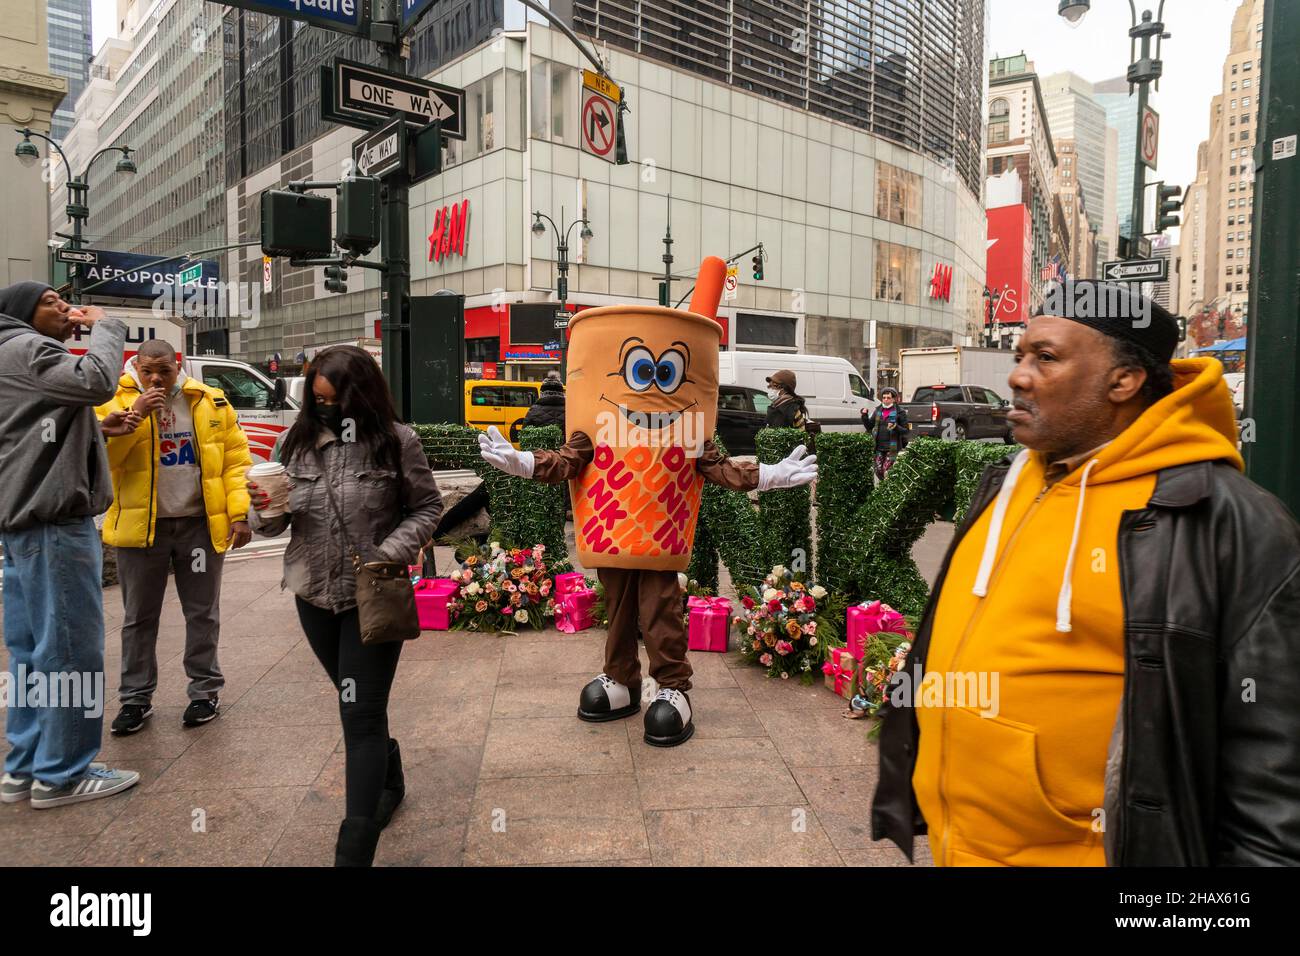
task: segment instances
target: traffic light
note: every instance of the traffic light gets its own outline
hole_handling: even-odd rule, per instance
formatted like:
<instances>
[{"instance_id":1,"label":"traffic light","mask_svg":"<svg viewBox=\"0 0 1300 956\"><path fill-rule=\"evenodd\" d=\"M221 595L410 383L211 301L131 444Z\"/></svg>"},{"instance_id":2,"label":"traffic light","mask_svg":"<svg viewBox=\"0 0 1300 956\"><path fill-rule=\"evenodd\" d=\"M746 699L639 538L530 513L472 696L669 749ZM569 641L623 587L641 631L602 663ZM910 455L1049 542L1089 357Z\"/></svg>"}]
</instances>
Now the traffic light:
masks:
<instances>
[{"instance_id":1,"label":"traffic light","mask_svg":"<svg viewBox=\"0 0 1300 956\"><path fill-rule=\"evenodd\" d=\"M347 293L347 271L342 265L331 265L324 268L325 282L326 291L332 293Z\"/></svg>"},{"instance_id":2,"label":"traffic light","mask_svg":"<svg viewBox=\"0 0 1300 956\"><path fill-rule=\"evenodd\" d=\"M660 306L669 306L668 300L667 284L661 280L658 284L658 300Z\"/></svg>"},{"instance_id":3,"label":"traffic light","mask_svg":"<svg viewBox=\"0 0 1300 956\"><path fill-rule=\"evenodd\" d=\"M357 255L364 255L378 245L381 237L380 182L377 178L358 177L341 182L338 189L339 199L336 218L337 222L336 239L339 246Z\"/></svg>"},{"instance_id":4,"label":"traffic light","mask_svg":"<svg viewBox=\"0 0 1300 956\"><path fill-rule=\"evenodd\" d=\"M1162 232L1167 228L1180 225L1179 211L1182 207L1182 201L1175 199L1183 193L1180 186L1166 186L1161 182L1157 188L1158 203L1156 221L1157 231Z\"/></svg>"},{"instance_id":5,"label":"traffic light","mask_svg":"<svg viewBox=\"0 0 1300 956\"><path fill-rule=\"evenodd\" d=\"M756 280L763 280L763 257L761 252L754 256L752 261L753 277Z\"/></svg>"}]
</instances>

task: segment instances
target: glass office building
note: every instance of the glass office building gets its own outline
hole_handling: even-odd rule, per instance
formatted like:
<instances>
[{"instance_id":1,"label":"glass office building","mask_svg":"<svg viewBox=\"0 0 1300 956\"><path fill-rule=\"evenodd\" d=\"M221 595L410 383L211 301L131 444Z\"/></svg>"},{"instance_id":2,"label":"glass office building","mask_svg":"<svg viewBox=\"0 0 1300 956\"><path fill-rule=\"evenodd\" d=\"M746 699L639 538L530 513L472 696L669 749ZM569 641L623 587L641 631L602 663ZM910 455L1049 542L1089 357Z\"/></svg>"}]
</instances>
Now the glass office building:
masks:
<instances>
[{"instance_id":1,"label":"glass office building","mask_svg":"<svg viewBox=\"0 0 1300 956\"><path fill-rule=\"evenodd\" d=\"M92 45L90 0L47 0L48 36L48 58L51 72L68 79L68 92L53 115L51 137L62 142L72 127L76 101L88 82Z\"/></svg>"}]
</instances>

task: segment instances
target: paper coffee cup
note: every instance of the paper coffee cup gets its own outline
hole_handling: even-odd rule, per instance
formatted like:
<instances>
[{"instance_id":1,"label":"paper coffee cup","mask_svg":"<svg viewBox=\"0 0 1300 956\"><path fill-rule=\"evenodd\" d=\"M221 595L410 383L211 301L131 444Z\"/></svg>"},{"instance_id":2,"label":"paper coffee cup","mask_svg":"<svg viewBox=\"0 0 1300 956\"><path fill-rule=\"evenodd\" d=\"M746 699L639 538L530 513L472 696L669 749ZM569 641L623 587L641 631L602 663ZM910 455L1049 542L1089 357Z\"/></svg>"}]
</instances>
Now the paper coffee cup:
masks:
<instances>
[{"instance_id":1,"label":"paper coffee cup","mask_svg":"<svg viewBox=\"0 0 1300 956\"><path fill-rule=\"evenodd\" d=\"M258 512L259 516L266 518L282 516L286 511L288 504L289 483L283 464L276 462L261 462L250 467L246 473L246 480L254 482L268 495L269 501L267 508Z\"/></svg>"}]
</instances>

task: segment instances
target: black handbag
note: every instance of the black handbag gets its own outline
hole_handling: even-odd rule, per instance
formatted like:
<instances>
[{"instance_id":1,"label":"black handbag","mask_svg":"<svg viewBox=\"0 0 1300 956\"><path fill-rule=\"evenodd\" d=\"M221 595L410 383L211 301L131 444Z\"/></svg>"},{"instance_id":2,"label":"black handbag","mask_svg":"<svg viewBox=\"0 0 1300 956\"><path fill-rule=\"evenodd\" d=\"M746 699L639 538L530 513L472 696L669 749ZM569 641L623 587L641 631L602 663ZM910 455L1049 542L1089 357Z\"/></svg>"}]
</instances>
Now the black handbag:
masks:
<instances>
[{"instance_id":1,"label":"black handbag","mask_svg":"<svg viewBox=\"0 0 1300 956\"><path fill-rule=\"evenodd\" d=\"M364 562L348 536L345 521L324 466L321 462L322 479L347 549L350 553L356 584L356 600L362 645L368 645L417 639L421 632L408 566L398 562Z\"/></svg>"}]
</instances>

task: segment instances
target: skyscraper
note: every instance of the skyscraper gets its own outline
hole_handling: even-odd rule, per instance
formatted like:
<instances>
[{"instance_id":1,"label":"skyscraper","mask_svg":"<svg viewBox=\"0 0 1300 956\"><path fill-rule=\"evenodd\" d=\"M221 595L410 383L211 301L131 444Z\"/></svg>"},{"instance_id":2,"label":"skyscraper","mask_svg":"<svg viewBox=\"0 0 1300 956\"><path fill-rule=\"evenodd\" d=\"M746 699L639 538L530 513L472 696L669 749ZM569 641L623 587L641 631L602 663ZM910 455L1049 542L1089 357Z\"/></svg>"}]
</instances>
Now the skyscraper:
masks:
<instances>
[{"instance_id":1,"label":"skyscraper","mask_svg":"<svg viewBox=\"0 0 1300 956\"><path fill-rule=\"evenodd\" d=\"M1106 253L1115 251L1118 222L1113 181L1118 173L1116 155L1108 155L1108 130L1106 109L1094 96L1092 83L1075 73L1064 72L1050 75L1041 79L1043 99L1047 112L1048 124L1054 140L1072 140L1075 168L1073 177L1082 187L1088 224L1098 232L1098 242Z\"/></svg>"},{"instance_id":2,"label":"skyscraper","mask_svg":"<svg viewBox=\"0 0 1300 956\"><path fill-rule=\"evenodd\" d=\"M1130 226L1132 217L1134 164L1138 122L1136 93L1130 94L1128 81L1122 76L1093 84L1093 98L1105 108L1107 125L1118 132L1118 150L1116 202L1119 235L1128 236L1132 234ZM1155 108L1154 90L1148 96L1148 105Z\"/></svg>"},{"instance_id":3,"label":"skyscraper","mask_svg":"<svg viewBox=\"0 0 1300 956\"><path fill-rule=\"evenodd\" d=\"M68 92L54 113L51 136L57 141L63 141L72 126L76 101L89 79L90 60L92 55L91 15L90 0L48 0L48 57L51 72L68 79Z\"/></svg>"}]
</instances>

